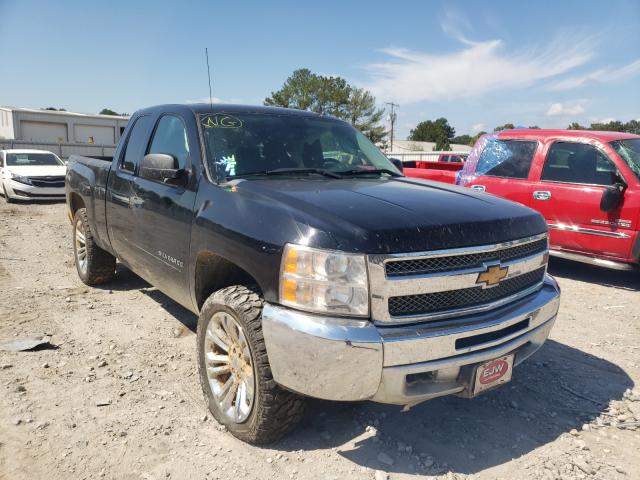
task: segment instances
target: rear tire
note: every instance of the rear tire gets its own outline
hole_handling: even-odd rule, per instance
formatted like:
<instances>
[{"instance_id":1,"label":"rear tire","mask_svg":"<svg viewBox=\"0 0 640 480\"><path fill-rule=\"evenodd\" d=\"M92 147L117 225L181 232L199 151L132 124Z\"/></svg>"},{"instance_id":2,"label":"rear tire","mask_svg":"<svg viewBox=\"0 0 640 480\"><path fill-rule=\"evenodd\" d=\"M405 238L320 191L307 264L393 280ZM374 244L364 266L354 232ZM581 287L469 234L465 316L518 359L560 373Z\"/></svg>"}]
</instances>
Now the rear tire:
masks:
<instances>
[{"instance_id":1,"label":"rear tire","mask_svg":"<svg viewBox=\"0 0 640 480\"><path fill-rule=\"evenodd\" d=\"M73 239L74 257L77 271L80 278L84 283L90 286L98 285L109 281L113 279L115 275L116 259L113 255L98 247L94 240L88 221L86 208L81 208L76 211L73 221Z\"/></svg>"},{"instance_id":2,"label":"rear tire","mask_svg":"<svg viewBox=\"0 0 640 480\"><path fill-rule=\"evenodd\" d=\"M281 387L274 381L270 368L262 330L261 319L263 300L256 289L243 286L231 286L215 292L206 300L199 315L197 331L198 363L201 384L210 411L216 420L227 428L238 439L253 444L266 444L282 438L298 424L304 413L304 398ZM225 388L229 381L232 386Z\"/></svg>"}]
</instances>

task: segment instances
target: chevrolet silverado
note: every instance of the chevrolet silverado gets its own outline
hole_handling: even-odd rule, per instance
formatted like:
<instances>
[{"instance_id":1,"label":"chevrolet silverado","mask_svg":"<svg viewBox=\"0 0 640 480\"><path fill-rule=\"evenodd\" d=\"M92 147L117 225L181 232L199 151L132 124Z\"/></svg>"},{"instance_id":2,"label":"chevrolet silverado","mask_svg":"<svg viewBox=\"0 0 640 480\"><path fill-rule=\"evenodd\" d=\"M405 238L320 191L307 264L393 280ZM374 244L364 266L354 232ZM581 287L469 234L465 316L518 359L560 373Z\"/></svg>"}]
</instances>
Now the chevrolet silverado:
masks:
<instances>
[{"instance_id":1,"label":"chevrolet silverado","mask_svg":"<svg viewBox=\"0 0 640 480\"><path fill-rule=\"evenodd\" d=\"M470 398L511 380L514 367L545 343L557 315L560 291L556 283L546 272L548 255L547 226L541 215L521 205L465 188L405 177L365 136L343 121L313 113L287 109L222 105L165 105L140 110L133 115L112 159L71 156L66 177L66 197L73 228L73 248L78 276L89 286L113 280L117 260L198 316L197 355L201 385L212 415L235 436L250 443L268 443L291 431L303 414L304 396L340 401L370 400L409 407L435 397L452 394Z\"/></svg>"}]
</instances>

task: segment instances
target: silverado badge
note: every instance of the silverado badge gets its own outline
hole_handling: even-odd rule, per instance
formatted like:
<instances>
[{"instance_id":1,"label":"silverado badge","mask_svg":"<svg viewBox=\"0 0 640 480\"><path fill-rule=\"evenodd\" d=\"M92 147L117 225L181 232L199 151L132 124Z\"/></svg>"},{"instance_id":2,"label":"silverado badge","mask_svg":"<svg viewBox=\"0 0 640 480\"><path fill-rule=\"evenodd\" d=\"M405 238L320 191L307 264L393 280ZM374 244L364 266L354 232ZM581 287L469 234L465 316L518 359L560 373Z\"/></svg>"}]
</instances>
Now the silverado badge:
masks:
<instances>
[{"instance_id":1,"label":"silverado badge","mask_svg":"<svg viewBox=\"0 0 640 480\"><path fill-rule=\"evenodd\" d=\"M499 284L501 280L505 278L508 273L509 267L503 267L499 265L495 265L488 267L485 271L480 273L477 277L476 284L484 284L483 288L489 286L493 286Z\"/></svg>"}]
</instances>

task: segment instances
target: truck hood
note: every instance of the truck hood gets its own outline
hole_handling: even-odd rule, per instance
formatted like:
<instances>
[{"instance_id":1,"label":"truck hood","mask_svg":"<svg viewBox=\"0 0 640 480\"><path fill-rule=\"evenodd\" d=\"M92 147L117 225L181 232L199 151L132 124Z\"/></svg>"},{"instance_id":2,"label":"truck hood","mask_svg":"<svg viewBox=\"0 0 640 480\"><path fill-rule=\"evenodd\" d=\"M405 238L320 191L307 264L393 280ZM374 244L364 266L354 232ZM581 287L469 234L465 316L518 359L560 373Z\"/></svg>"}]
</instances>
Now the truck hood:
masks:
<instances>
[{"instance_id":1,"label":"truck hood","mask_svg":"<svg viewBox=\"0 0 640 480\"><path fill-rule=\"evenodd\" d=\"M54 165L50 166L7 166L5 169L17 175L32 177L55 176L65 176L66 172L66 166L62 165Z\"/></svg>"},{"instance_id":2,"label":"truck hood","mask_svg":"<svg viewBox=\"0 0 640 480\"><path fill-rule=\"evenodd\" d=\"M299 222L305 223L313 229L334 237L337 248L347 251L363 251L369 253L409 252L497 243L539 234L547 230L545 219L532 209L491 195L478 193L466 188L404 177L374 179L352 178L341 179L283 178L270 178L239 181L236 186L239 193L278 202L288 207L282 211L293 212Z\"/></svg>"}]
</instances>

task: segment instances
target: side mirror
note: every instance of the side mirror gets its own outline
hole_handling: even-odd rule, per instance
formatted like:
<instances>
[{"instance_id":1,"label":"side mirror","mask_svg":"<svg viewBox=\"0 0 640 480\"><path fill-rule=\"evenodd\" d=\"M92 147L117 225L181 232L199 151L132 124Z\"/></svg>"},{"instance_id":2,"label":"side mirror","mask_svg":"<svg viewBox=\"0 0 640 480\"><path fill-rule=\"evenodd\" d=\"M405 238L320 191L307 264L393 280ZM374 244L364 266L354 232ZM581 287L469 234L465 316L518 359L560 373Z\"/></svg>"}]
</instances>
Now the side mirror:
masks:
<instances>
[{"instance_id":1,"label":"side mirror","mask_svg":"<svg viewBox=\"0 0 640 480\"><path fill-rule=\"evenodd\" d=\"M604 212L610 213L614 211L621 205L626 187L624 184L618 183L608 186L604 191L601 200L600 205L600 209Z\"/></svg>"},{"instance_id":2,"label":"side mirror","mask_svg":"<svg viewBox=\"0 0 640 480\"><path fill-rule=\"evenodd\" d=\"M167 180L174 180L180 178L184 174L184 170L179 168L177 160L173 155L154 153L145 155L143 158L139 168L139 176L148 179L163 182Z\"/></svg>"},{"instance_id":3,"label":"side mirror","mask_svg":"<svg viewBox=\"0 0 640 480\"><path fill-rule=\"evenodd\" d=\"M389 159L400 172L403 172L403 163L400 159L394 158L389 158Z\"/></svg>"}]
</instances>

